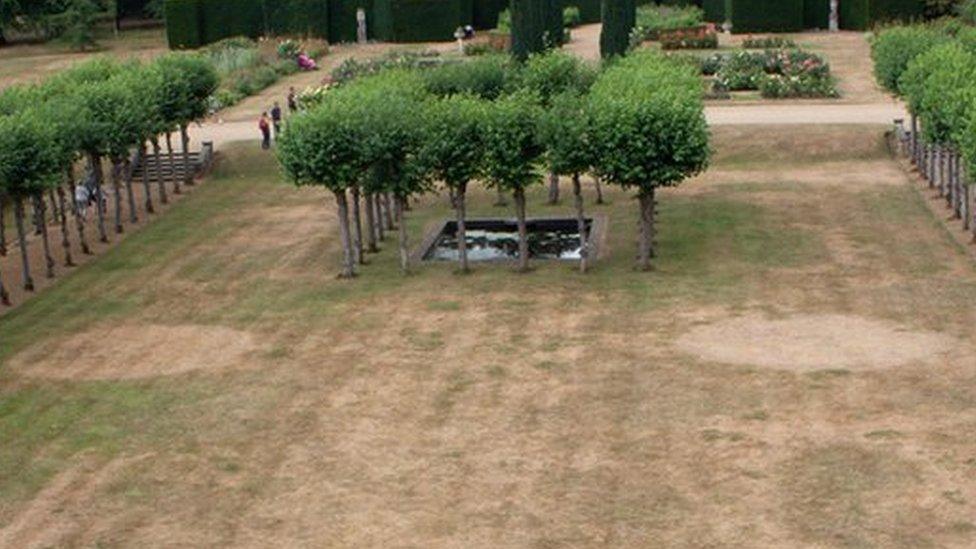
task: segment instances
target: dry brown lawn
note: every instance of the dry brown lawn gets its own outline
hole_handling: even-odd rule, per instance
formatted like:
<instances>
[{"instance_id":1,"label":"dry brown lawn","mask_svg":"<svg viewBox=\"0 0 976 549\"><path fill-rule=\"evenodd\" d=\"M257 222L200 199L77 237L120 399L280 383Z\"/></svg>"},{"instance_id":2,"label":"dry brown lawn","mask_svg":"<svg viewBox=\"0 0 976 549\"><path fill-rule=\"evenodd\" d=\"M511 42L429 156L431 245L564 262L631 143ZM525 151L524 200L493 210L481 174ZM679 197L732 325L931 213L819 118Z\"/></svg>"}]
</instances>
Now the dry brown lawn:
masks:
<instances>
[{"instance_id":1,"label":"dry brown lawn","mask_svg":"<svg viewBox=\"0 0 976 549\"><path fill-rule=\"evenodd\" d=\"M970 547L976 544L975 272L972 257L925 206L922 194L885 152L878 127L716 129L714 169L662 197L661 255L651 275L630 271L636 208L624 193L610 191L610 256L584 278L567 265L542 265L524 277L496 265L462 278L445 265L419 267L413 277L399 277L392 248L374 257L356 282L338 282L333 208L323 192L282 185L270 159L251 144L227 152L213 179L172 207L165 216L0 321L0 547L324 546L331 547ZM410 217L411 234L449 213L443 196L420 199ZM547 209L540 186L530 202L533 213L568 212L569 204ZM490 194L478 192L473 213L493 213Z\"/></svg>"}]
</instances>

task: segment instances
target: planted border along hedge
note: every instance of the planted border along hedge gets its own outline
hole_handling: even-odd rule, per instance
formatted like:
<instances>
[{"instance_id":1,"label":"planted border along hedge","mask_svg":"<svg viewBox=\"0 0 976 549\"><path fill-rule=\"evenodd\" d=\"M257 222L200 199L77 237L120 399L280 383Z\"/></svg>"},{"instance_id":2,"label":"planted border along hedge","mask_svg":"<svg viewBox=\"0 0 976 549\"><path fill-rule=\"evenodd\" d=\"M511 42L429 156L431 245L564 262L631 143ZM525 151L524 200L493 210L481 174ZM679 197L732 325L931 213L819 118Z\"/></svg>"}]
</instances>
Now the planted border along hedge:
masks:
<instances>
[{"instance_id":1,"label":"planted border along hedge","mask_svg":"<svg viewBox=\"0 0 976 549\"><path fill-rule=\"evenodd\" d=\"M737 33L760 32L791 32L803 30L804 26L804 5L803 0L733 0L731 19L732 23L732 32Z\"/></svg>"}]
</instances>

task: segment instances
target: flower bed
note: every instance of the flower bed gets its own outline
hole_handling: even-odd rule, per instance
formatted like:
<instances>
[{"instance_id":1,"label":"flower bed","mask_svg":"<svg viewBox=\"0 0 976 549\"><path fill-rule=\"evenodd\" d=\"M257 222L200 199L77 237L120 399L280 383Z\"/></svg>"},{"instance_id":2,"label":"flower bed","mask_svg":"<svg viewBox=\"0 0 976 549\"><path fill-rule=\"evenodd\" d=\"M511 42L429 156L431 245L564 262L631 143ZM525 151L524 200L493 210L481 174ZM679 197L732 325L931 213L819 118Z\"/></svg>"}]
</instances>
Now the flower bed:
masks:
<instances>
[{"instance_id":1,"label":"flower bed","mask_svg":"<svg viewBox=\"0 0 976 549\"><path fill-rule=\"evenodd\" d=\"M709 23L690 28L682 29L667 30L659 32L659 40L663 49L667 50L688 49L715 49L719 47L718 34L714 24Z\"/></svg>"},{"instance_id":2,"label":"flower bed","mask_svg":"<svg viewBox=\"0 0 976 549\"><path fill-rule=\"evenodd\" d=\"M760 52L740 50L730 54L716 54L700 59L700 66L703 76L714 76L714 95L723 95L730 91L759 91L762 96L768 98L830 98L838 95L829 66L823 58L818 55L800 49L779 49Z\"/></svg>"}]
</instances>

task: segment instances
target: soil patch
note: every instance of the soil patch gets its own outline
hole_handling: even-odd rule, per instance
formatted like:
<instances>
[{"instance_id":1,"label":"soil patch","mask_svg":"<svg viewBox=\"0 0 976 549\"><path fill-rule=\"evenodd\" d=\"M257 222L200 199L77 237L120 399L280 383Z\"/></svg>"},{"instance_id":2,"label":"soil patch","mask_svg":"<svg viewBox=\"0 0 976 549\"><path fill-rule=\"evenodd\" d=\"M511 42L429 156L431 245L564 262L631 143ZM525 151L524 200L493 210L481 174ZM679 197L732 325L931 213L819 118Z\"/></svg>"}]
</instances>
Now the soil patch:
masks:
<instances>
[{"instance_id":1,"label":"soil patch","mask_svg":"<svg viewBox=\"0 0 976 549\"><path fill-rule=\"evenodd\" d=\"M255 363L252 357L260 348L250 333L223 327L192 325L171 326L153 325L133 325L95 329L70 336L42 350L16 356L11 362L11 369L25 376L75 380L136 379L179 374L199 370L216 370Z\"/></svg>"},{"instance_id":2,"label":"soil patch","mask_svg":"<svg viewBox=\"0 0 976 549\"><path fill-rule=\"evenodd\" d=\"M908 330L893 324L854 316L834 315L798 315L783 319L771 320L758 315L750 315L695 327L676 342L679 349L707 361L801 371L841 368L853 370L867 370L887 368L929 360L953 349L954 339L937 333Z\"/></svg>"}]
</instances>

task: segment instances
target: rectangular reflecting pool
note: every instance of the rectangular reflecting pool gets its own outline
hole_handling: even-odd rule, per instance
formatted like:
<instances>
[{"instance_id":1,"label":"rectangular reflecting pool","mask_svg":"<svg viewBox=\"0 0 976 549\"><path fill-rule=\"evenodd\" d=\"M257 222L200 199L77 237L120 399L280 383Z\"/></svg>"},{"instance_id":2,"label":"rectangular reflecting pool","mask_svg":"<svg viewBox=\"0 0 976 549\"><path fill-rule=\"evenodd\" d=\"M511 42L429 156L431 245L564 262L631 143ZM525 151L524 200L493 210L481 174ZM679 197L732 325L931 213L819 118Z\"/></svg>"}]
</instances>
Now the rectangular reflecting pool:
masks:
<instances>
[{"instance_id":1,"label":"rectangular reflecting pool","mask_svg":"<svg viewBox=\"0 0 976 549\"><path fill-rule=\"evenodd\" d=\"M466 238L469 261L487 261L514 260L518 258L518 229L515 219L474 219L466 221ZM527 220L530 259L541 260L579 260L581 250L577 220L568 218ZM429 236L423 248L422 260L427 261L458 261L458 241L456 220L443 223L440 230ZM592 219L587 219L587 232L592 235L594 224Z\"/></svg>"}]
</instances>

